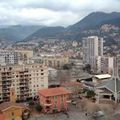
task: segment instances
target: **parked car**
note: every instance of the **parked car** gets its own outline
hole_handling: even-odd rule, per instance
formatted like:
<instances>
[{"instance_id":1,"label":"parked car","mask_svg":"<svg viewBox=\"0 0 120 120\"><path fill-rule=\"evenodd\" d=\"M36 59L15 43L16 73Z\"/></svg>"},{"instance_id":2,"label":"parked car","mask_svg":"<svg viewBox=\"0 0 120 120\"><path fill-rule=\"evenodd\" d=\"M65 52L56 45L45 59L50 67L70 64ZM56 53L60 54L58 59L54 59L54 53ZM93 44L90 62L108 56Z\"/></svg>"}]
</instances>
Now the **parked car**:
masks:
<instances>
[{"instance_id":1,"label":"parked car","mask_svg":"<svg viewBox=\"0 0 120 120\"><path fill-rule=\"evenodd\" d=\"M98 117L103 117L104 116L104 112L102 111L97 111L99 112L94 112L92 116L95 118Z\"/></svg>"},{"instance_id":2,"label":"parked car","mask_svg":"<svg viewBox=\"0 0 120 120\"><path fill-rule=\"evenodd\" d=\"M74 105L76 105L76 101L74 100L73 100L70 102Z\"/></svg>"}]
</instances>

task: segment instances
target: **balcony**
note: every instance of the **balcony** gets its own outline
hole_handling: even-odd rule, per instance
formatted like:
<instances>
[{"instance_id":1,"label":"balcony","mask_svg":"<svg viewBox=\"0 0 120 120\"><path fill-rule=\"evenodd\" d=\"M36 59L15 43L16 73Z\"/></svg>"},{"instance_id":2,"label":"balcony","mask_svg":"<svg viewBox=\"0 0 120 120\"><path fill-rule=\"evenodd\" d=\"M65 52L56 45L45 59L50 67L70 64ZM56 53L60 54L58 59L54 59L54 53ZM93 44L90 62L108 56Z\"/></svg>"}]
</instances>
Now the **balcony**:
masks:
<instances>
[{"instance_id":1,"label":"balcony","mask_svg":"<svg viewBox=\"0 0 120 120\"><path fill-rule=\"evenodd\" d=\"M52 105L50 100L46 100L46 104L45 102L44 106L51 106Z\"/></svg>"},{"instance_id":2,"label":"balcony","mask_svg":"<svg viewBox=\"0 0 120 120\"><path fill-rule=\"evenodd\" d=\"M70 101L69 99L65 102L70 103L71 103L71 99Z\"/></svg>"},{"instance_id":3,"label":"balcony","mask_svg":"<svg viewBox=\"0 0 120 120\"><path fill-rule=\"evenodd\" d=\"M53 104L49 103L45 103L44 106L51 106Z\"/></svg>"}]
</instances>

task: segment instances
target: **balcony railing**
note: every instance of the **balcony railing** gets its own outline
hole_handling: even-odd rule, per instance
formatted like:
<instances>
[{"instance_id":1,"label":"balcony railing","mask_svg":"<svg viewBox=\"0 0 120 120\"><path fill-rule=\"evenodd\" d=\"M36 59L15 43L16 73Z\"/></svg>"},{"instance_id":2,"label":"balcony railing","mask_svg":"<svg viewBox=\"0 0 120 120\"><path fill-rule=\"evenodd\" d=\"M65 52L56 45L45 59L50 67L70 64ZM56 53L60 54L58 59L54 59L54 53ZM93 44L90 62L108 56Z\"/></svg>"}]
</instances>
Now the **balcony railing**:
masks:
<instances>
[{"instance_id":1,"label":"balcony railing","mask_svg":"<svg viewBox=\"0 0 120 120\"><path fill-rule=\"evenodd\" d=\"M65 102L70 103L71 103L71 100L68 100Z\"/></svg>"},{"instance_id":2,"label":"balcony railing","mask_svg":"<svg viewBox=\"0 0 120 120\"><path fill-rule=\"evenodd\" d=\"M46 103L43 105L47 106L51 106L52 105L50 100L46 100Z\"/></svg>"},{"instance_id":3,"label":"balcony railing","mask_svg":"<svg viewBox=\"0 0 120 120\"><path fill-rule=\"evenodd\" d=\"M49 103L45 103L44 106L51 106L53 104Z\"/></svg>"}]
</instances>

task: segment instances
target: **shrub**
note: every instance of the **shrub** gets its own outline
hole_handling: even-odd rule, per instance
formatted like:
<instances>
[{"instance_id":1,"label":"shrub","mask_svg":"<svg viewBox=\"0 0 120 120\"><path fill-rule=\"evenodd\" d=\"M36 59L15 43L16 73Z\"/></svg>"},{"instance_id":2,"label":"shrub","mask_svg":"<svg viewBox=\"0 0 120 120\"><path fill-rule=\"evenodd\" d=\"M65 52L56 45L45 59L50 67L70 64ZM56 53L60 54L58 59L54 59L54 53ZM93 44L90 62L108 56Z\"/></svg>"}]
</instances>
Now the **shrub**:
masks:
<instances>
[{"instance_id":1,"label":"shrub","mask_svg":"<svg viewBox=\"0 0 120 120\"><path fill-rule=\"evenodd\" d=\"M95 92L92 90L88 90L87 92L87 96L85 97L90 98L91 98L95 96Z\"/></svg>"}]
</instances>

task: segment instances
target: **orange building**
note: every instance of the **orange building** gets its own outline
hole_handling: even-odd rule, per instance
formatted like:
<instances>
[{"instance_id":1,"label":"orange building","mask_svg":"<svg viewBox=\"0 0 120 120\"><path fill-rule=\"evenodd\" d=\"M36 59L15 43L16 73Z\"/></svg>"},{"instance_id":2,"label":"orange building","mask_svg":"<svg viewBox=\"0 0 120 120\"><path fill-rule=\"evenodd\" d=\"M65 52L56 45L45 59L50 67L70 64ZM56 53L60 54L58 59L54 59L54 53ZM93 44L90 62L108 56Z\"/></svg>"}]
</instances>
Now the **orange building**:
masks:
<instances>
[{"instance_id":1,"label":"orange building","mask_svg":"<svg viewBox=\"0 0 120 120\"><path fill-rule=\"evenodd\" d=\"M5 120L5 119L4 115L2 111L0 111L0 120Z\"/></svg>"},{"instance_id":2,"label":"orange building","mask_svg":"<svg viewBox=\"0 0 120 120\"><path fill-rule=\"evenodd\" d=\"M27 109L29 108L27 108L22 104L15 103L9 102L5 102L1 104L0 105L0 111L2 111L3 115L2 113L2 117L0 114L0 118L3 118L1 119L0 120L22 120L21 115L22 117L23 112Z\"/></svg>"},{"instance_id":3,"label":"orange building","mask_svg":"<svg viewBox=\"0 0 120 120\"><path fill-rule=\"evenodd\" d=\"M44 113L50 113L55 112L59 111L57 112L68 110L69 103L71 102L70 100L70 96L71 92L70 91L65 89L66 88L60 87L56 87L58 88L51 88L40 90L39 89L39 93L40 103L43 108Z\"/></svg>"},{"instance_id":4,"label":"orange building","mask_svg":"<svg viewBox=\"0 0 120 120\"><path fill-rule=\"evenodd\" d=\"M0 104L0 120L22 120L22 116L25 112L25 110L29 110L28 111L30 110L26 107L25 106L24 104L16 103L15 104L16 100L16 95L15 90L13 86L11 86L10 89L10 102L5 102Z\"/></svg>"}]
</instances>

